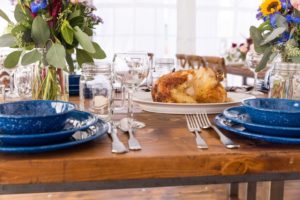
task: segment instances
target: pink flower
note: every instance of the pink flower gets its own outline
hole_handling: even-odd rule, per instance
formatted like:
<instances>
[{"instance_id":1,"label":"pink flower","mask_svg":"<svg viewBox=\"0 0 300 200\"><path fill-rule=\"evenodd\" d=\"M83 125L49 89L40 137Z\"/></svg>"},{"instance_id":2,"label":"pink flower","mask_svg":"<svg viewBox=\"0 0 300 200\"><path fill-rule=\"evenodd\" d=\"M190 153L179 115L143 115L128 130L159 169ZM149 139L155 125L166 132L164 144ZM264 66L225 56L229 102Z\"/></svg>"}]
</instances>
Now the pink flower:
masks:
<instances>
[{"instance_id":1,"label":"pink flower","mask_svg":"<svg viewBox=\"0 0 300 200\"><path fill-rule=\"evenodd\" d=\"M246 54L248 51L248 45L244 44L240 46L239 49L240 52Z\"/></svg>"},{"instance_id":2,"label":"pink flower","mask_svg":"<svg viewBox=\"0 0 300 200\"><path fill-rule=\"evenodd\" d=\"M292 5L296 10L300 11L300 0L290 0L290 1Z\"/></svg>"}]
</instances>

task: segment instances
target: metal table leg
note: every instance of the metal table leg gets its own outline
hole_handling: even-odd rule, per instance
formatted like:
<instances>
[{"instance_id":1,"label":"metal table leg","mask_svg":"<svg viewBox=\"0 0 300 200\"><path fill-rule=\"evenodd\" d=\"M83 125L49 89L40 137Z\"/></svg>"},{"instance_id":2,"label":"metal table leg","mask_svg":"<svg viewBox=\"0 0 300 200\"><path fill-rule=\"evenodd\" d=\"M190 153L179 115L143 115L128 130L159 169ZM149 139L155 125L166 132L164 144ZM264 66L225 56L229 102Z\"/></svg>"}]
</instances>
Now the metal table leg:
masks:
<instances>
[{"instance_id":1,"label":"metal table leg","mask_svg":"<svg viewBox=\"0 0 300 200\"><path fill-rule=\"evenodd\" d=\"M256 189L257 183L255 182L248 182L247 189L247 198L245 199L250 200L256 200Z\"/></svg>"},{"instance_id":2,"label":"metal table leg","mask_svg":"<svg viewBox=\"0 0 300 200\"><path fill-rule=\"evenodd\" d=\"M232 198L238 198L239 194L239 183L232 183L228 186L230 187L229 190L229 196Z\"/></svg>"},{"instance_id":3,"label":"metal table leg","mask_svg":"<svg viewBox=\"0 0 300 200\"><path fill-rule=\"evenodd\" d=\"M284 181L273 181L271 182L270 195L270 200L283 200L284 194Z\"/></svg>"}]
</instances>

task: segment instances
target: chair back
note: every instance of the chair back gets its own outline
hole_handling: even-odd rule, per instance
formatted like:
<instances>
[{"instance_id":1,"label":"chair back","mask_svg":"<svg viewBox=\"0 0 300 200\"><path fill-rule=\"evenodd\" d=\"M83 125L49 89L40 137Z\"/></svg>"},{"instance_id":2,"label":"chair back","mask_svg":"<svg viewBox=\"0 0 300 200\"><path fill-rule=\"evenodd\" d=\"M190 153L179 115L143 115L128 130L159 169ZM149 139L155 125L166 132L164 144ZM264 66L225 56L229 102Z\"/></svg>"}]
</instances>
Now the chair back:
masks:
<instances>
[{"instance_id":1,"label":"chair back","mask_svg":"<svg viewBox=\"0 0 300 200\"><path fill-rule=\"evenodd\" d=\"M185 54L176 54L176 58L178 63L181 68L185 68L187 64L187 58Z\"/></svg>"},{"instance_id":2,"label":"chair back","mask_svg":"<svg viewBox=\"0 0 300 200\"><path fill-rule=\"evenodd\" d=\"M227 78L227 71L225 63L225 59L223 57L209 56L202 56L202 58L204 61L206 67L211 67L217 74L219 80L223 80Z\"/></svg>"},{"instance_id":3,"label":"chair back","mask_svg":"<svg viewBox=\"0 0 300 200\"><path fill-rule=\"evenodd\" d=\"M187 61L189 68L194 69L199 69L200 67L204 67L206 66L204 61L202 57L197 55L188 55L187 57Z\"/></svg>"}]
</instances>

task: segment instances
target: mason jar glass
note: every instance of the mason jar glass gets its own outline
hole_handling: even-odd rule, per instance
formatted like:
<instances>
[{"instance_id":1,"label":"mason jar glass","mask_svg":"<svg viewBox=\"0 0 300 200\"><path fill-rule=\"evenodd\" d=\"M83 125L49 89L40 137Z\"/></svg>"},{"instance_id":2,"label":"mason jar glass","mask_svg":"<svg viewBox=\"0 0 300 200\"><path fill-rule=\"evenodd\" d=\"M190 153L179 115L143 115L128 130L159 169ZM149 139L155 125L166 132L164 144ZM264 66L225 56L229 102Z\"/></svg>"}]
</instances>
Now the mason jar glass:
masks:
<instances>
[{"instance_id":1,"label":"mason jar glass","mask_svg":"<svg viewBox=\"0 0 300 200\"><path fill-rule=\"evenodd\" d=\"M112 103L113 99L112 72L111 64L104 62L100 62L96 63L87 63L83 64L82 70L82 74L80 80L80 109L84 111L90 112L103 119L106 121L110 121L112 116Z\"/></svg>"},{"instance_id":2,"label":"mason jar glass","mask_svg":"<svg viewBox=\"0 0 300 200\"><path fill-rule=\"evenodd\" d=\"M273 69L270 75L270 88L269 97L272 98L281 98L299 100L300 98L300 64L294 63L288 63L280 62L275 64Z\"/></svg>"},{"instance_id":3,"label":"mason jar glass","mask_svg":"<svg viewBox=\"0 0 300 200\"><path fill-rule=\"evenodd\" d=\"M153 72L153 76L152 85L154 85L158 79L162 76L167 74L171 72L175 69L175 60L172 58L157 58L155 61L154 71Z\"/></svg>"}]
</instances>

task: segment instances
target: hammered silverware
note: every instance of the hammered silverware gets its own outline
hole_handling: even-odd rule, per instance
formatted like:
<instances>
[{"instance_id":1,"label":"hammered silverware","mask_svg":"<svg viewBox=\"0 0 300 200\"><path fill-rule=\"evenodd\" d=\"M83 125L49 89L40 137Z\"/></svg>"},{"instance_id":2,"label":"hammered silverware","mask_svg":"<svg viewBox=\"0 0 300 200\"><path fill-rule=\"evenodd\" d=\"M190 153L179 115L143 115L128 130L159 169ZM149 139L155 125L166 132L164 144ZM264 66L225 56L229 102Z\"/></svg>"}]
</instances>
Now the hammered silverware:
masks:
<instances>
[{"instance_id":1,"label":"hammered silverware","mask_svg":"<svg viewBox=\"0 0 300 200\"><path fill-rule=\"evenodd\" d=\"M116 123L118 124L117 126L120 130L124 132L128 132L129 135L128 144L130 150L140 150L142 149L140 144L134 135L135 128L131 128L130 130L128 123L128 119L126 118L122 119L120 122Z\"/></svg>"},{"instance_id":2,"label":"hammered silverware","mask_svg":"<svg viewBox=\"0 0 300 200\"><path fill-rule=\"evenodd\" d=\"M120 140L117 134L117 130L115 126L114 125L109 123L109 129L108 133L110 136L112 140L112 153L117 153L119 154L128 152L128 150L125 146Z\"/></svg>"},{"instance_id":3,"label":"hammered silverware","mask_svg":"<svg viewBox=\"0 0 300 200\"><path fill-rule=\"evenodd\" d=\"M197 120L197 119L196 115L187 114L186 117L187 124L188 128L189 131L195 133L196 139L196 143L198 148L203 149L208 149L208 146L204 140L200 135L201 130L200 125Z\"/></svg>"},{"instance_id":4,"label":"hammered silverware","mask_svg":"<svg viewBox=\"0 0 300 200\"><path fill-rule=\"evenodd\" d=\"M236 144L230 139L226 136L215 126L211 123L208 117L207 113L201 113L196 115L198 116L197 117L199 122L202 129L207 129L211 128L215 130L215 131L218 135L222 144L224 144L226 148L231 149L239 148L241 146L237 144Z\"/></svg>"}]
</instances>

